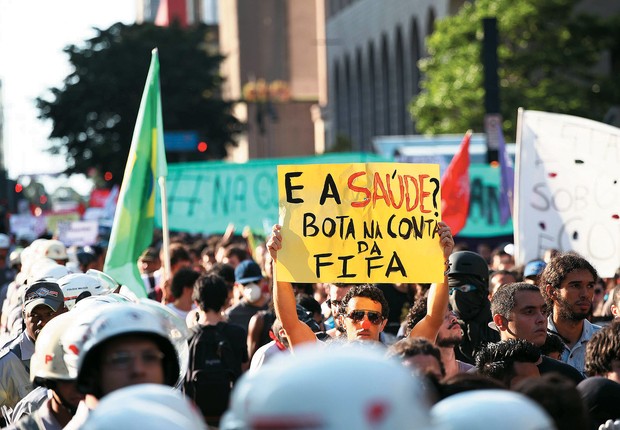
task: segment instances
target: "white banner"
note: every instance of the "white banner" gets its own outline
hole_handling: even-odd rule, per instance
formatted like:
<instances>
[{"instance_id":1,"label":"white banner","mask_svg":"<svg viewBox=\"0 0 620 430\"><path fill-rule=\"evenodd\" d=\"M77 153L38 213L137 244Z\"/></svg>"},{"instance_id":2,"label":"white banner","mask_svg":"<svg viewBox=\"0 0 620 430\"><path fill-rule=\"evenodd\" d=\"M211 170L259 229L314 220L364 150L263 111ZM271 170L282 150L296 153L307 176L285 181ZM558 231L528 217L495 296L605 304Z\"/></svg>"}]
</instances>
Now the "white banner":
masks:
<instances>
[{"instance_id":1,"label":"white banner","mask_svg":"<svg viewBox=\"0 0 620 430\"><path fill-rule=\"evenodd\" d=\"M95 220L88 220L86 221L76 221L62 222L58 223L58 239L63 242L67 246L83 246L92 245L96 243L98 236L99 223Z\"/></svg>"},{"instance_id":2,"label":"white banner","mask_svg":"<svg viewBox=\"0 0 620 430\"><path fill-rule=\"evenodd\" d=\"M520 134L517 144L515 216L515 239L517 250L517 262L522 265L533 259L542 257L546 249L578 252L592 263L602 277L612 277L620 264L620 129L609 125L578 117L535 111L522 111L518 127Z\"/></svg>"},{"instance_id":3,"label":"white banner","mask_svg":"<svg viewBox=\"0 0 620 430\"><path fill-rule=\"evenodd\" d=\"M32 241L47 232L47 220L45 216L36 217L30 214L14 214L9 217L10 231L17 239L24 239L28 241Z\"/></svg>"}]
</instances>

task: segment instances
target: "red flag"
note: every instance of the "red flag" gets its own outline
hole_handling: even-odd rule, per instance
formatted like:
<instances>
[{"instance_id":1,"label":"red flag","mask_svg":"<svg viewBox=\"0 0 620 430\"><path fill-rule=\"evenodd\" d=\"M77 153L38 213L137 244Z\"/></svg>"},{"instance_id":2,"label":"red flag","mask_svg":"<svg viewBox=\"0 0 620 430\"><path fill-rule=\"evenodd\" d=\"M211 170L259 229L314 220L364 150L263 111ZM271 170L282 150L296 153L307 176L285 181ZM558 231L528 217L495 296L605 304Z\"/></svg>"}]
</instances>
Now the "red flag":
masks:
<instances>
[{"instance_id":1,"label":"red flag","mask_svg":"<svg viewBox=\"0 0 620 430\"><path fill-rule=\"evenodd\" d=\"M442 208L442 220L451 227L452 234L456 235L465 225L468 217L470 196L469 166L470 164L469 147L471 136L471 129L465 135L457 152L444 173L441 182Z\"/></svg>"}]
</instances>

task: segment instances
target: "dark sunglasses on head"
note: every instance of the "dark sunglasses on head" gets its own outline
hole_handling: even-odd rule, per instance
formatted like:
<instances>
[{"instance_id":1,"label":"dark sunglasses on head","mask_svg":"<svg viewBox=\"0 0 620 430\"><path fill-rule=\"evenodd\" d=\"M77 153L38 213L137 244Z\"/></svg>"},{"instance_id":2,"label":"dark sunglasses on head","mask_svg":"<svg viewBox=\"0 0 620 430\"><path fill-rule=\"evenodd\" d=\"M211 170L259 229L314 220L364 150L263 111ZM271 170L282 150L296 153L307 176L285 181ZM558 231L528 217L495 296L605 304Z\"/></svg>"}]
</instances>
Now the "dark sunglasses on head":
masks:
<instances>
[{"instance_id":1,"label":"dark sunglasses on head","mask_svg":"<svg viewBox=\"0 0 620 430\"><path fill-rule=\"evenodd\" d=\"M357 323L362 321L365 315L366 315L368 319L371 323L376 325L381 323L383 319L382 313L375 311L354 310L349 313L345 316L355 322Z\"/></svg>"}]
</instances>

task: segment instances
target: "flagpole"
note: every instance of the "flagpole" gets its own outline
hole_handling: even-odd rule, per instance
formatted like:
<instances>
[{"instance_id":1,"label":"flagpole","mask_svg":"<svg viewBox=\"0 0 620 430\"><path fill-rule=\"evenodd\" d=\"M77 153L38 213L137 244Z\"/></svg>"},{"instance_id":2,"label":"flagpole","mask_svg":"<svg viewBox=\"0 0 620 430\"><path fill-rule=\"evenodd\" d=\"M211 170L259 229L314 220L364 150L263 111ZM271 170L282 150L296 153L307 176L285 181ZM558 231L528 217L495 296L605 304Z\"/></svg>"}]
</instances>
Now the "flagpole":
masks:
<instances>
[{"instance_id":1,"label":"flagpole","mask_svg":"<svg viewBox=\"0 0 620 430\"><path fill-rule=\"evenodd\" d=\"M522 260L521 251L522 247L519 229L519 219L520 205L519 201L520 191L520 179L519 181L521 166L521 151L522 137L523 117L524 109L519 106L517 116L516 135L515 140L516 146L515 150L516 154L515 161L515 175L516 179L514 185L513 201L514 209L512 217L513 219L513 235L515 246L515 261L519 264L526 264Z\"/></svg>"},{"instance_id":2,"label":"flagpole","mask_svg":"<svg viewBox=\"0 0 620 430\"><path fill-rule=\"evenodd\" d=\"M161 202L162 218L162 223L163 255L164 273L167 279L171 272L170 264L169 245L170 240L169 238L168 215L167 201L166 186L166 179L163 175L158 178L158 182L160 189Z\"/></svg>"}]
</instances>

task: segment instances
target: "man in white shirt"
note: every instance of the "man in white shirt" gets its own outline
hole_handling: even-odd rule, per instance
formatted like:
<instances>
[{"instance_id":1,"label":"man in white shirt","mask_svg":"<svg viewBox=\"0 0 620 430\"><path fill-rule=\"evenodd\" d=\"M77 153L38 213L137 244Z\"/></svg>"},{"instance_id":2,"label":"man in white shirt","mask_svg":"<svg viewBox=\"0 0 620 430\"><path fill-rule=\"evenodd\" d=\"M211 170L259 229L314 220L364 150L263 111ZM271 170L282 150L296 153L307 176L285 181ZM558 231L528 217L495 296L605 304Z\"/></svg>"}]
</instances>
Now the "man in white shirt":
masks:
<instances>
[{"instance_id":1,"label":"man in white shirt","mask_svg":"<svg viewBox=\"0 0 620 430\"><path fill-rule=\"evenodd\" d=\"M560 336L565 344L565 348L560 357L561 361L571 365L583 373L585 366L585 356L587 343L594 333L602 327L590 323L587 319L592 310L595 282L598 278L597 272L587 260L575 253L570 252L559 255L550 261L540 276L540 282L539 286L545 300L552 311L548 318L548 331Z\"/></svg>"}]
</instances>

